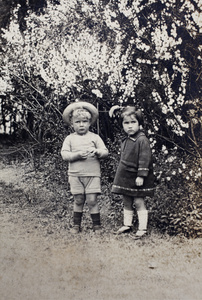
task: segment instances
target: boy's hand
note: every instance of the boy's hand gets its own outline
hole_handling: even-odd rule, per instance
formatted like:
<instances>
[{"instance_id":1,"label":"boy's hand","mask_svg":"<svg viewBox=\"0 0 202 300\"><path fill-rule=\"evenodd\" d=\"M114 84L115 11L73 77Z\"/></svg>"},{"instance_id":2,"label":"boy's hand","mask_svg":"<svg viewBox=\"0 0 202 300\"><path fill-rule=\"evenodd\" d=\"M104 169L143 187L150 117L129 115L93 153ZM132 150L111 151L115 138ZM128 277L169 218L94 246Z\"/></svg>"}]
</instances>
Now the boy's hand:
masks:
<instances>
[{"instance_id":1,"label":"boy's hand","mask_svg":"<svg viewBox=\"0 0 202 300\"><path fill-rule=\"evenodd\" d=\"M78 154L79 159L85 160L88 156L89 152L87 151L80 151L76 154Z\"/></svg>"},{"instance_id":2,"label":"boy's hand","mask_svg":"<svg viewBox=\"0 0 202 300\"><path fill-rule=\"evenodd\" d=\"M101 156L101 155L100 151L98 149L94 149L89 153L93 156L97 155L95 156L99 157Z\"/></svg>"},{"instance_id":3,"label":"boy's hand","mask_svg":"<svg viewBox=\"0 0 202 300\"><path fill-rule=\"evenodd\" d=\"M144 182L144 178L142 177L137 177L136 180L136 185L138 186L142 186Z\"/></svg>"}]
</instances>

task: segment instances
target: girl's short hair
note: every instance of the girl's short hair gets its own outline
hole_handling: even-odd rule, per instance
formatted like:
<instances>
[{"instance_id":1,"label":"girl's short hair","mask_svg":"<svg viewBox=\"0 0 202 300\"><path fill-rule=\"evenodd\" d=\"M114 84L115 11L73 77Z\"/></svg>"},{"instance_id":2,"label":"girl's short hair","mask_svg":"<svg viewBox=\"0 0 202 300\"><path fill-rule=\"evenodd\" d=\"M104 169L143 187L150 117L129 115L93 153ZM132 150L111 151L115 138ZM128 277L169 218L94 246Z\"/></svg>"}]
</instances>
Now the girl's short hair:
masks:
<instances>
[{"instance_id":1,"label":"girl's short hair","mask_svg":"<svg viewBox=\"0 0 202 300\"><path fill-rule=\"evenodd\" d=\"M135 117L139 123L139 125L143 125L144 121L143 123L143 118L142 113L140 109L136 109L136 108L132 106L128 106L124 108L123 109L121 113L121 116L122 120L123 120L125 116L129 116L134 115Z\"/></svg>"},{"instance_id":2,"label":"girl's short hair","mask_svg":"<svg viewBox=\"0 0 202 300\"><path fill-rule=\"evenodd\" d=\"M83 117L87 119L91 122L92 118L92 115L91 114L87 109L83 108L79 108L74 110L73 111L71 115L71 120L72 122L72 118L75 117Z\"/></svg>"}]
</instances>

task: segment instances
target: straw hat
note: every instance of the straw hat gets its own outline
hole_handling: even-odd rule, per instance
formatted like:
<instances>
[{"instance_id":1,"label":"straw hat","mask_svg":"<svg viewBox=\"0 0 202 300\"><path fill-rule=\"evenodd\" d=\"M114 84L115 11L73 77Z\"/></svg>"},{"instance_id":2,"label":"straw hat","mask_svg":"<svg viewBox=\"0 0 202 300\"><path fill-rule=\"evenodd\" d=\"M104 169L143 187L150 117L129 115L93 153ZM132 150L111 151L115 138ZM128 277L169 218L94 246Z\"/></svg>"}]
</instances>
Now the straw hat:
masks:
<instances>
[{"instance_id":1,"label":"straw hat","mask_svg":"<svg viewBox=\"0 0 202 300\"><path fill-rule=\"evenodd\" d=\"M77 109L81 109L81 108L85 109L89 111L92 117L92 121L91 119L92 125L97 120L98 116L98 112L97 108L93 105L87 102L81 101L77 101L79 102L76 102L69 104L66 108L63 113L63 121L68 124L71 124L71 120L72 112Z\"/></svg>"}]
</instances>

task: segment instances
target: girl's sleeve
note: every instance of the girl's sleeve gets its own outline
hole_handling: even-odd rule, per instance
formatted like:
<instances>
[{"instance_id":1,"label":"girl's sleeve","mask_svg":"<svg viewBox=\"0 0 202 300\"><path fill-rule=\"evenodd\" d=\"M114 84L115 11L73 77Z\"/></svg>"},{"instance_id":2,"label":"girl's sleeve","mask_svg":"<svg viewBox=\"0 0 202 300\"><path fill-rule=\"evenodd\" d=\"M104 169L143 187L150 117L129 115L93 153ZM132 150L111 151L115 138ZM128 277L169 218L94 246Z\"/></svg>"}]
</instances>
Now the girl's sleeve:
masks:
<instances>
[{"instance_id":1,"label":"girl's sleeve","mask_svg":"<svg viewBox=\"0 0 202 300\"><path fill-rule=\"evenodd\" d=\"M149 167L152 159L152 155L150 145L148 139L142 139L140 140L139 151L139 157L138 168L138 172L137 176L140 177L147 177L149 172Z\"/></svg>"}]
</instances>

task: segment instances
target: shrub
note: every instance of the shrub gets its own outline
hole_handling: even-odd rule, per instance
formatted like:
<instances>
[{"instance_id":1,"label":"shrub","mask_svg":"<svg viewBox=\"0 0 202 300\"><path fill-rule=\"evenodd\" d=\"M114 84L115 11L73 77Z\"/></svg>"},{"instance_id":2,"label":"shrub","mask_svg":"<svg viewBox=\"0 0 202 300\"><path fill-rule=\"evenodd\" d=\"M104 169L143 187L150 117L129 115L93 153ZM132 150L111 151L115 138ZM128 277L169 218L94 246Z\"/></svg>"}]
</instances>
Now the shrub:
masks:
<instances>
[{"instance_id":1,"label":"shrub","mask_svg":"<svg viewBox=\"0 0 202 300\"><path fill-rule=\"evenodd\" d=\"M202 213L202 207L200 199L201 185L200 181L201 173L200 161L192 156L175 150L174 150L167 154L159 153L155 158L156 186L156 191L154 199L149 199L148 204L152 212L152 219L151 221L153 226L157 226L162 231L173 235L182 234L187 237L201 237L202 235L201 221Z\"/></svg>"}]
</instances>

